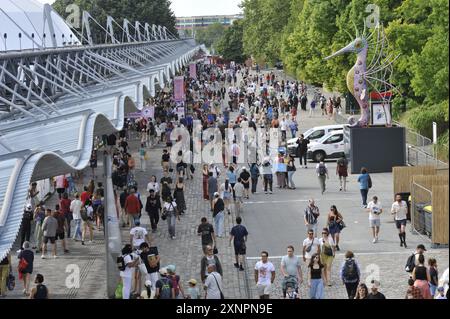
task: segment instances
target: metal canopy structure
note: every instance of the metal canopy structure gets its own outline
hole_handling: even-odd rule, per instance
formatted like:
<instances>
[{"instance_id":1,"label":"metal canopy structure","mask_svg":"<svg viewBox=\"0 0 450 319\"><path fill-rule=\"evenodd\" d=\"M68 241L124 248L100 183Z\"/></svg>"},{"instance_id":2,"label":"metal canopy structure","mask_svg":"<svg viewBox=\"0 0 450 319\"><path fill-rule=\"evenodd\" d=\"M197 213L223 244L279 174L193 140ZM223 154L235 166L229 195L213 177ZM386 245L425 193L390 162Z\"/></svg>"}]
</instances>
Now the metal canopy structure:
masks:
<instances>
[{"instance_id":1,"label":"metal canopy structure","mask_svg":"<svg viewBox=\"0 0 450 319\"><path fill-rule=\"evenodd\" d=\"M125 36L127 42L119 43L112 30L113 18L108 18L111 42L106 44L92 44L85 38L87 45L45 48L0 53L0 260L4 258L11 249L19 231L29 186L31 182L82 169L88 165L93 146L93 140L96 135L111 133L123 129L125 114L142 109L144 102L144 94L156 95L156 85L163 87L203 47L196 46L193 39L177 39L171 36L164 27L135 24L142 32ZM24 5L27 1L36 6L35 0L12 1ZM58 16L52 20L62 22Z\"/></svg>"}]
</instances>

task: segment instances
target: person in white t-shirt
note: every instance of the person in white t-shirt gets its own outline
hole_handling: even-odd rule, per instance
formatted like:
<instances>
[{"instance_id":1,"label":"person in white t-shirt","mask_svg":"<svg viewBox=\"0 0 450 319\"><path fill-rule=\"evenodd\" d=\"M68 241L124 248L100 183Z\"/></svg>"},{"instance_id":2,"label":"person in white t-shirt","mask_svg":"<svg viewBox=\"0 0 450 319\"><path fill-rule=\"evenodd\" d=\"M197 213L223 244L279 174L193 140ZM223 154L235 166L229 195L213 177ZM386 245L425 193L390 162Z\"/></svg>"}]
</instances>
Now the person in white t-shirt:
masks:
<instances>
[{"instance_id":1,"label":"person in white t-shirt","mask_svg":"<svg viewBox=\"0 0 450 319\"><path fill-rule=\"evenodd\" d=\"M403 247L407 248L406 239L406 234L407 212L407 204L406 202L402 200L402 196L400 194L396 194L396 201L392 204L391 213L391 214L396 216L395 217L396 226L399 232L400 244L401 247Z\"/></svg>"},{"instance_id":2,"label":"person in white t-shirt","mask_svg":"<svg viewBox=\"0 0 450 319\"><path fill-rule=\"evenodd\" d=\"M120 271L120 276L122 279L123 286L122 293L122 299L130 299L131 290L132 284L132 280L135 268L139 263L139 258L133 258L131 245L127 244L122 250L122 256L124 260L125 268L123 271Z\"/></svg>"},{"instance_id":3,"label":"person in white t-shirt","mask_svg":"<svg viewBox=\"0 0 450 319\"><path fill-rule=\"evenodd\" d=\"M308 232L308 236L303 242L303 260L307 265L309 264L313 254L320 254L320 241L315 235L313 230L309 230Z\"/></svg>"},{"instance_id":4,"label":"person in white t-shirt","mask_svg":"<svg viewBox=\"0 0 450 319\"><path fill-rule=\"evenodd\" d=\"M82 233L81 230L81 223L82 219L81 218L81 214L82 202L81 202L79 194L78 193L74 196L77 198L71 202L70 207L70 211L72 214L75 225L75 230L73 234L73 239L76 240L81 240Z\"/></svg>"},{"instance_id":5,"label":"person in white t-shirt","mask_svg":"<svg viewBox=\"0 0 450 319\"><path fill-rule=\"evenodd\" d=\"M147 230L143 227L140 226L140 222L138 221L136 222L135 223L135 227L131 228L130 233L130 242L134 249L139 249L140 245L144 242L150 243Z\"/></svg>"},{"instance_id":6,"label":"person in white t-shirt","mask_svg":"<svg viewBox=\"0 0 450 319\"><path fill-rule=\"evenodd\" d=\"M286 141L287 136L286 133L288 128L288 124L287 120L283 117L280 123L280 128L282 136L282 141Z\"/></svg>"},{"instance_id":7,"label":"person in white t-shirt","mask_svg":"<svg viewBox=\"0 0 450 319\"><path fill-rule=\"evenodd\" d=\"M373 243L374 243L378 242L378 238L380 229L380 216L383 211L382 207L381 202L378 201L378 197L374 196L372 201L368 203L367 210L369 213L369 219L370 227L372 228L373 236Z\"/></svg>"},{"instance_id":8,"label":"person in white t-shirt","mask_svg":"<svg viewBox=\"0 0 450 319\"><path fill-rule=\"evenodd\" d=\"M257 288L258 294L260 297L260 299L269 299L271 288L275 278L275 268L273 264L268 261L268 252L264 251L261 254L261 261L258 261L255 266L254 271L255 280Z\"/></svg>"},{"instance_id":9,"label":"person in white t-shirt","mask_svg":"<svg viewBox=\"0 0 450 319\"><path fill-rule=\"evenodd\" d=\"M160 190L160 186L155 175L154 174L151 178L150 182L147 185L147 190L148 192L152 189L158 194Z\"/></svg>"}]
</instances>

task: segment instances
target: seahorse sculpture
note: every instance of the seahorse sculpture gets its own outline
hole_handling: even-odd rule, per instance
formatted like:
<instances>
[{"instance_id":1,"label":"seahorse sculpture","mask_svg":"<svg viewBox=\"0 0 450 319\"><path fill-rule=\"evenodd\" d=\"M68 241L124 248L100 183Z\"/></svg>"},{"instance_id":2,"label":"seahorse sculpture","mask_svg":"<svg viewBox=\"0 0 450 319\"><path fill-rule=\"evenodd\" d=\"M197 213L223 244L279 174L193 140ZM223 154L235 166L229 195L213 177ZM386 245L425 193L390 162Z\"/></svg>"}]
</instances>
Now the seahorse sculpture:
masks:
<instances>
[{"instance_id":1,"label":"seahorse sculpture","mask_svg":"<svg viewBox=\"0 0 450 319\"><path fill-rule=\"evenodd\" d=\"M347 86L350 92L355 98L361 109L361 116L358 121L353 117L348 118L350 126L367 127L369 123L370 115L368 85L382 97L382 104L389 103L391 95L383 94L379 92L385 92L396 88L386 81L392 76L393 67L392 69L393 62L399 57L385 56L385 50L389 44L385 35L382 25L378 24L375 27L373 32L368 36L366 36L366 26L364 22L364 31L361 36L355 25L356 35L356 39L348 33L353 41L346 46L325 59L326 60L347 53L357 53L357 58L356 63L348 73L347 78ZM370 45L376 48L369 66L367 66L367 60ZM373 38L375 32L377 36Z\"/></svg>"}]
</instances>

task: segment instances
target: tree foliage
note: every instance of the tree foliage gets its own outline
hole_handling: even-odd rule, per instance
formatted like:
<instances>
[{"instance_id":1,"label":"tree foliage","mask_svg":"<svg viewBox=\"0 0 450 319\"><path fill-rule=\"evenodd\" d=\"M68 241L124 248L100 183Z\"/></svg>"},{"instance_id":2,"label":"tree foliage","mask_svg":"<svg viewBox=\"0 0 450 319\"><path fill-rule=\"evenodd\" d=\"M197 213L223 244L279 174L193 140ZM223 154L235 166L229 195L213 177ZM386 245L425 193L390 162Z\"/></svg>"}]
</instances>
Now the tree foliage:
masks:
<instances>
[{"instance_id":1,"label":"tree foliage","mask_svg":"<svg viewBox=\"0 0 450 319\"><path fill-rule=\"evenodd\" d=\"M226 29L226 27L220 23L214 23L206 27L199 29L196 30L196 39L198 43L203 44L207 47L217 49L217 45L220 39L224 34Z\"/></svg>"},{"instance_id":2,"label":"tree foliage","mask_svg":"<svg viewBox=\"0 0 450 319\"><path fill-rule=\"evenodd\" d=\"M217 46L218 53L223 56L223 58L230 61L234 61L238 63L243 63L247 58L243 52L243 30L244 30L242 21L238 20L235 20L232 25L225 32L218 43Z\"/></svg>"},{"instance_id":3,"label":"tree foliage","mask_svg":"<svg viewBox=\"0 0 450 319\"><path fill-rule=\"evenodd\" d=\"M139 21L144 27L145 23L165 26L174 35L178 34L175 27L176 21L175 16L170 7L171 3L169 0L56 0L52 7L63 17L67 17L66 9L68 5L75 4L79 6L81 11L86 11L106 29L106 20L108 15L112 16L121 27L123 24L123 19L127 18L134 27L135 21ZM104 32L94 21L91 25L93 36L97 43L103 42L105 37ZM116 33L121 34L122 30L117 25L113 25ZM130 33L134 36L134 29L130 27Z\"/></svg>"}]
</instances>

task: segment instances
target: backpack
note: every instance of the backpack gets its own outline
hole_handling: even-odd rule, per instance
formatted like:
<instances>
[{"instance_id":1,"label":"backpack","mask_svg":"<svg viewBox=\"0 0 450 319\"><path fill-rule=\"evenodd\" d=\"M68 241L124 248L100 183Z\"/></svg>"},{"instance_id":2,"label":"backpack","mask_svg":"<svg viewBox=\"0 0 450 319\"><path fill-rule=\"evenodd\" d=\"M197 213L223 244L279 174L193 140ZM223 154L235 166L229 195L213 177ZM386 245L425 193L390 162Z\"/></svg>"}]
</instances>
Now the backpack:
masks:
<instances>
[{"instance_id":1,"label":"backpack","mask_svg":"<svg viewBox=\"0 0 450 319\"><path fill-rule=\"evenodd\" d=\"M412 273L415 267L415 254L413 254L408 257L405 267L405 271L409 273Z\"/></svg>"},{"instance_id":2,"label":"backpack","mask_svg":"<svg viewBox=\"0 0 450 319\"><path fill-rule=\"evenodd\" d=\"M344 267L343 272L343 276L347 282L354 282L358 280L359 278L355 261L352 259L346 261Z\"/></svg>"},{"instance_id":3,"label":"backpack","mask_svg":"<svg viewBox=\"0 0 450 319\"><path fill-rule=\"evenodd\" d=\"M319 175L321 176L325 176L326 174L326 169L325 165L319 165L318 171L319 169Z\"/></svg>"},{"instance_id":4,"label":"backpack","mask_svg":"<svg viewBox=\"0 0 450 319\"><path fill-rule=\"evenodd\" d=\"M117 257L116 261L119 271L125 271L126 267L125 260L123 259L127 256L120 256L118 257Z\"/></svg>"},{"instance_id":5,"label":"backpack","mask_svg":"<svg viewBox=\"0 0 450 319\"><path fill-rule=\"evenodd\" d=\"M169 279L165 278L160 279L160 280L162 284L162 287L160 288L159 299L172 299L172 289L170 286L170 284Z\"/></svg>"}]
</instances>

